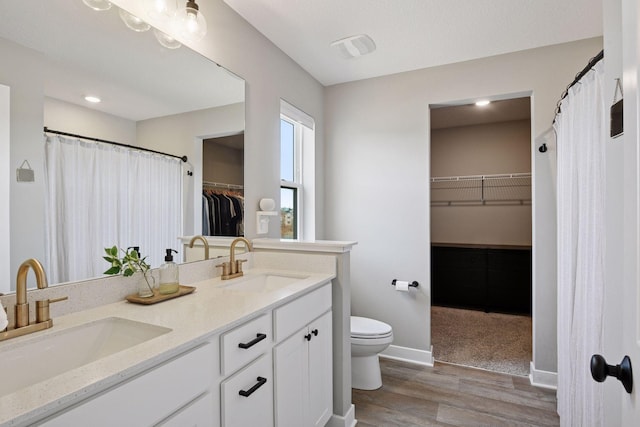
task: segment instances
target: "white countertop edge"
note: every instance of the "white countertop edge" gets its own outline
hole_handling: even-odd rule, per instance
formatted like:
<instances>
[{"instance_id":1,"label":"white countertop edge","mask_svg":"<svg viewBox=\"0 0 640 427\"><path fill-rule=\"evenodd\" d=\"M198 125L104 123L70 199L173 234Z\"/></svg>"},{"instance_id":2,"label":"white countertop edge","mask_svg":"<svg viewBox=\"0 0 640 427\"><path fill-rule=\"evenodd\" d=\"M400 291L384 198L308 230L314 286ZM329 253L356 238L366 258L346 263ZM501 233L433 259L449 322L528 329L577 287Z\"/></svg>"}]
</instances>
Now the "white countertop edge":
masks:
<instances>
[{"instance_id":1,"label":"white countertop edge","mask_svg":"<svg viewBox=\"0 0 640 427\"><path fill-rule=\"evenodd\" d=\"M321 240L307 241L284 239L258 238L252 240L252 242L254 249L269 249L293 251L314 252L341 253L350 252L357 242L353 241L339 241Z\"/></svg>"},{"instance_id":2,"label":"white countertop edge","mask_svg":"<svg viewBox=\"0 0 640 427\"><path fill-rule=\"evenodd\" d=\"M256 238L251 240L254 249L271 249L310 252L342 253L351 251L353 247L358 243L354 241L315 240L310 241L286 239L264 238ZM233 237L215 236L203 236L210 246L229 247L234 239ZM184 244L188 244L194 236L183 236L178 239ZM196 240L193 245L198 247L203 246L202 241Z\"/></svg>"},{"instance_id":3,"label":"white countertop edge","mask_svg":"<svg viewBox=\"0 0 640 427\"><path fill-rule=\"evenodd\" d=\"M0 426L16 426L35 421L79 401L90 397L147 370L207 341L209 337L246 322L262 313L293 300L322 286L335 277L335 273L310 273L294 270L269 269L249 269L242 278L223 281L218 277L190 284L196 287L195 293L157 304L144 306L122 301L54 318L54 327L39 333L12 339L17 343L54 333L108 317L118 317L168 327L173 331L143 343L67 372L0 398ZM303 275L308 277L284 288L269 292L242 292L225 290L221 286L263 273ZM240 302L244 309L233 309L234 301ZM207 308L219 311L208 315Z\"/></svg>"}]
</instances>

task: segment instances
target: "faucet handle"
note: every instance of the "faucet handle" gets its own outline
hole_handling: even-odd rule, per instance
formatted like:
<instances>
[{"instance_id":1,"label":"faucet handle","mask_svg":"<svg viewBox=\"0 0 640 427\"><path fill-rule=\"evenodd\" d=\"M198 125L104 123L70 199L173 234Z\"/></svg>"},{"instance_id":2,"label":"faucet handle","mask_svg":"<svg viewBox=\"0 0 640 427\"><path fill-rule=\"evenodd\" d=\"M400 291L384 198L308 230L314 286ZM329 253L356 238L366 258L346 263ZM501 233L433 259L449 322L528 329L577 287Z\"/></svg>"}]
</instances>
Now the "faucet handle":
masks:
<instances>
[{"instance_id":1,"label":"faucet handle","mask_svg":"<svg viewBox=\"0 0 640 427\"><path fill-rule=\"evenodd\" d=\"M224 262L215 266L218 267L222 267L222 276L228 276L230 273L230 262Z\"/></svg>"},{"instance_id":2,"label":"faucet handle","mask_svg":"<svg viewBox=\"0 0 640 427\"><path fill-rule=\"evenodd\" d=\"M237 260L236 261L236 271L237 273L241 273L243 272L242 263L249 261L246 259L239 259Z\"/></svg>"},{"instance_id":3,"label":"faucet handle","mask_svg":"<svg viewBox=\"0 0 640 427\"><path fill-rule=\"evenodd\" d=\"M63 301L68 299L68 296L58 298L36 301L36 323L40 323L45 322L50 320L49 304L58 302Z\"/></svg>"}]
</instances>

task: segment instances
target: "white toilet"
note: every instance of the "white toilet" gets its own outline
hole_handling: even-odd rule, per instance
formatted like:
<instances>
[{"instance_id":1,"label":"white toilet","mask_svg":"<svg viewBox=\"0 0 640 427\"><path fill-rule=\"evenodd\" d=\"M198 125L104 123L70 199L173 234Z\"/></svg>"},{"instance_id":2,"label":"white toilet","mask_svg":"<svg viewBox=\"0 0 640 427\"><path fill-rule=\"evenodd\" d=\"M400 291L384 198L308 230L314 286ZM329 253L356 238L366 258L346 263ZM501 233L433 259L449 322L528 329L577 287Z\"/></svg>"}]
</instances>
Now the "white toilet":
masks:
<instances>
[{"instance_id":1,"label":"white toilet","mask_svg":"<svg viewBox=\"0 0 640 427\"><path fill-rule=\"evenodd\" d=\"M391 326L381 321L363 317L351 316L351 356L352 378L352 387L357 389L366 390L374 390L382 387L382 382L378 354L387 348L393 341L393 332Z\"/></svg>"}]
</instances>

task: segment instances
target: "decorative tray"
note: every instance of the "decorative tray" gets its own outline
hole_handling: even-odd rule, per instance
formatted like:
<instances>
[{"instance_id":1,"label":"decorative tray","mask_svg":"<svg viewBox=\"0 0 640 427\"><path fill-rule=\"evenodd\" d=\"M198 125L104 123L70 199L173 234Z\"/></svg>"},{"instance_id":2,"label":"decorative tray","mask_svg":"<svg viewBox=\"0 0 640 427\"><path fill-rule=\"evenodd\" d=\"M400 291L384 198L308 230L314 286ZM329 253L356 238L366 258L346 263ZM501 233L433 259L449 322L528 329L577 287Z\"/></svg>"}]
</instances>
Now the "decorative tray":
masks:
<instances>
[{"instance_id":1,"label":"decorative tray","mask_svg":"<svg viewBox=\"0 0 640 427\"><path fill-rule=\"evenodd\" d=\"M154 296L150 297L141 297L136 294L127 295L126 300L132 303L147 305L149 305L161 302L178 297L189 294L195 291L195 287L179 285L179 290L171 294L160 294L158 289L154 289Z\"/></svg>"}]
</instances>

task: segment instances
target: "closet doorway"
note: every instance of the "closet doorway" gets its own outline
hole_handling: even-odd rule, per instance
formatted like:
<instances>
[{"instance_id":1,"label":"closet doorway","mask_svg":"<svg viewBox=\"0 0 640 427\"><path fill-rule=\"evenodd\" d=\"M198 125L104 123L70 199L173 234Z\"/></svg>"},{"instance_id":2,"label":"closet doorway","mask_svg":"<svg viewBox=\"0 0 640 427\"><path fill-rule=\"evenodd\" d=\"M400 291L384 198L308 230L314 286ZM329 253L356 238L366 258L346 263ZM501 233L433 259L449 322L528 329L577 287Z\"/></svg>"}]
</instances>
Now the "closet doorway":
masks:
<instances>
[{"instance_id":1,"label":"closet doorway","mask_svg":"<svg viewBox=\"0 0 640 427\"><path fill-rule=\"evenodd\" d=\"M202 144L203 159L202 176L202 236L218 236L233 237L244 236L244 133L205 139Z\"/></svg>"},{"instance_id":2,"label":"closet doorway","mask_svg":"<svg viewBox=\"0 0 640 427\"><path fill-rule=\"evenodd\" d=\"M431 106L431 181L431 332L434 360L518 375L528 375L532 352L532 325L531 308L532 292L531 269L532 218L531 185L531 98L524 97L494 101L484 105L465 103Z\"/></svg>"}]
</instances>

